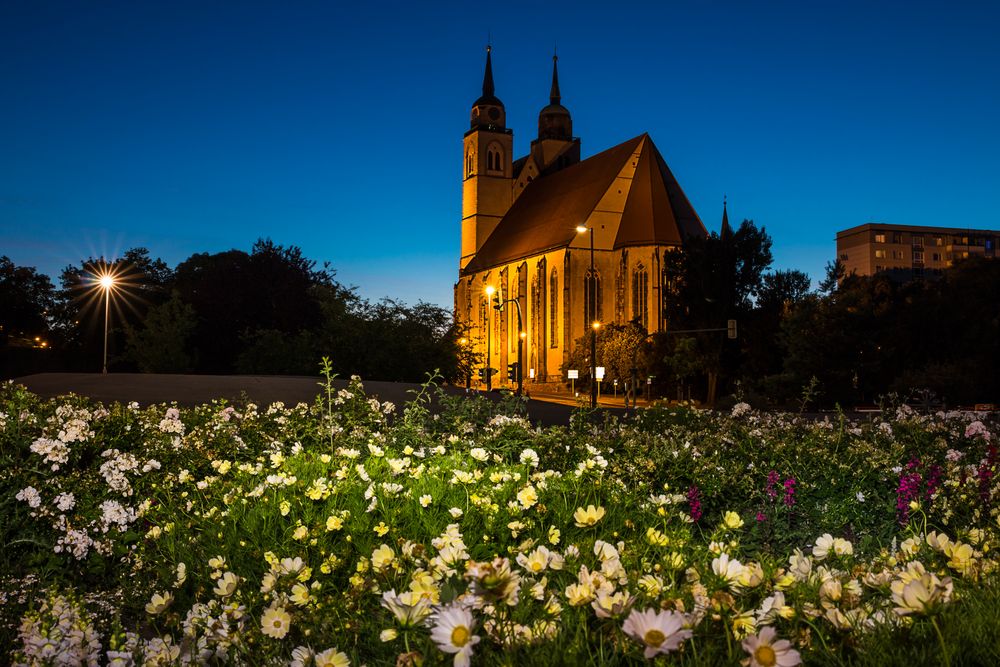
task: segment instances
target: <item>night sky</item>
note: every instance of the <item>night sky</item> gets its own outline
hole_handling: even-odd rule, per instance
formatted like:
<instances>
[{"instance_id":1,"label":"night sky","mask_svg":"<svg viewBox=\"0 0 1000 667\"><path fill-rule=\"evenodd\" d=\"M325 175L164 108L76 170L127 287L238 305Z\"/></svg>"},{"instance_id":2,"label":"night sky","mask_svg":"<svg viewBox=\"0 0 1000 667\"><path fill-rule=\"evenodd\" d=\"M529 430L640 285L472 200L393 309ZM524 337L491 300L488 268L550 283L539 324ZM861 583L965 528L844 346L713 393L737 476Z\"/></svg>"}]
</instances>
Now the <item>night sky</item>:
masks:
<instances>
[{"instance_id":1,"label":"night sky","mask_svg":"<svg viewBox=\"0 0 1000 667\"><path fill-rule=\"evenodd\" d=\"M309 258L332 263L341 281L358 286L361 295L451 305L459 251L462 143L471 104L480 94L486 43L492 37L497 96L505 103L518 157L526 153L548 95L553 47L558 47L562 102L571 112L585 158L648 130L709 230L718 229L724 195L728 195L730 219L751 218L774 237L775 268L801 268L817 281L835 253L835 232L870 221L996 229L1000 190L1000 2L745 2L555 3L118 2L0 1L0 254L52 275L90 255L112 256L139 245L173 266L195 252L249 249L258 236L301 247Z\"/></svg>"}]
</instances>

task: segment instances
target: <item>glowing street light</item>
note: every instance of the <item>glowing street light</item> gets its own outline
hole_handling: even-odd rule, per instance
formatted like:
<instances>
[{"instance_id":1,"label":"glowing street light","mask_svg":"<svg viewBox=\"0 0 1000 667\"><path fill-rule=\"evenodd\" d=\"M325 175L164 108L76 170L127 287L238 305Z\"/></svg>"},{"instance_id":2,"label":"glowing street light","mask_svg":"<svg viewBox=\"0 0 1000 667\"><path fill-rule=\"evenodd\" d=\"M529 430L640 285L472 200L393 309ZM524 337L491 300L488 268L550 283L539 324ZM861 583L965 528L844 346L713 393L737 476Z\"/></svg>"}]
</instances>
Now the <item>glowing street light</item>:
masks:
<instances>
[{"instance_id":1,"label":"glowing street light","mask_svg":"<svg viewBox=\"0 0 1000 667\"><path fill-rule=\"evenodd\" d=\"M103 367L102 374L106 375L108 373L107 362L108 338L109 314L110 294L115 285L115 276L110 273L102 273L97 280L99 287L104 290L105 296L104 340L103 351Z\"/></svg>"}]
</instances>

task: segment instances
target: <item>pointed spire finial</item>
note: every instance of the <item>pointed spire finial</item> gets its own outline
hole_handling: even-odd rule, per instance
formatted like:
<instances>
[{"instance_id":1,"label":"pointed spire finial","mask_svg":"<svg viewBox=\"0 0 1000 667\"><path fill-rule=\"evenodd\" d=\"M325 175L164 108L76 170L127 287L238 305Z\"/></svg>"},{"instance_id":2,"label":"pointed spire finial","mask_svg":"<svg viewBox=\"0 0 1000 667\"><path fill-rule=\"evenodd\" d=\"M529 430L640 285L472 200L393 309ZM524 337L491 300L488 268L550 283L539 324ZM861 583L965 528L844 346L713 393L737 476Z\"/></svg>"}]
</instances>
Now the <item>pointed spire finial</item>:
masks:
<instances>
[{"instance_id":1,"label":"pointed spire finial","mask_svg":"<svg viewBox=\"0 0 1000 667\"><path fill-rule=\"evenodd\" d=\"M561 96L559 88L557 66L558 57L554 50L553 61L553 68L552 83L550 93L550 103L554 105L560 104Z\"/></svg>"},{"instance_id":2,"label":"pointed spire finial","mask_svg":"<svg viewBox=\"0 0 1000 667\"><path fill-rule=\"evenodd\" d=\"M727 196L724 194L724 209L722 218L722 222L720 230L720 238L725 239L732 235L732 229L728 221L727 202Z\"/></svg>"},{"instance_id":3,"label":"pointed spire finial","mask_svg":"<svg viewBox=\"0 0 1000 667\"><path fill-rule=\"evenodd\" d=\"M487 52L486 66L485 70L482 90L484 96L493 97L495 91L492 71L491 58L491 44L488 43L486 50Z\"/></svg>"}]
</instances>

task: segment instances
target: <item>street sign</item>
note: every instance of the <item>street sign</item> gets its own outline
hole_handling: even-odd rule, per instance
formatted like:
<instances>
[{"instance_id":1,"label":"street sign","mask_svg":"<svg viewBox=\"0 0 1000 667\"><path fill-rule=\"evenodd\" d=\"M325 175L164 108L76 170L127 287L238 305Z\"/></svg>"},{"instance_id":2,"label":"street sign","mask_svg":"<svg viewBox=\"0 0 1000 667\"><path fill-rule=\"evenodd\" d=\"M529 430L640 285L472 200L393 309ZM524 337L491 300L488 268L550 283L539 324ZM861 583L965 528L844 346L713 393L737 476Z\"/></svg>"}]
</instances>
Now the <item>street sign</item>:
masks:
<instances>
[{"instance_id":1,"label":"street sign","mask_svg":"<svg viewBox=\"0 0 1000 667\"><path fill-rule=\"evenodd\" d=\"M596 367L596 379L599 380L603 380L605 373L605 367L601 367L600 366Z\"/></svg>"},{"instance_id":2,"label":"street sign","mask_svg":"<svg viewBox=\"0 0 1000 667\"><path fill-rule=\"evenodd\" d=\"M530 379L534 379L535 377L535 370L534 368L530 368L529 371L529 377Z\"/></svg>"},{"instance_id":3,"label":"street sign","mask_svg":"<svg viewBox=\"0 0 1000 667\"><path fill-rule=\"evenodd\" d=\"M646 383L647 385L651 385L652 383L652 377L648 377Z\"/></svg>"},{"instance_id":4,"label":"street sign","mask_svg":"<svg viewBox=\"0 0 1000 667\"><path fill-rule=\"evenodd\" d=\"M568 379L572 379L574 380L579 378L579 371L577 370L568 370L567 373L567 377Z\"/></svg>"}]
</instances>

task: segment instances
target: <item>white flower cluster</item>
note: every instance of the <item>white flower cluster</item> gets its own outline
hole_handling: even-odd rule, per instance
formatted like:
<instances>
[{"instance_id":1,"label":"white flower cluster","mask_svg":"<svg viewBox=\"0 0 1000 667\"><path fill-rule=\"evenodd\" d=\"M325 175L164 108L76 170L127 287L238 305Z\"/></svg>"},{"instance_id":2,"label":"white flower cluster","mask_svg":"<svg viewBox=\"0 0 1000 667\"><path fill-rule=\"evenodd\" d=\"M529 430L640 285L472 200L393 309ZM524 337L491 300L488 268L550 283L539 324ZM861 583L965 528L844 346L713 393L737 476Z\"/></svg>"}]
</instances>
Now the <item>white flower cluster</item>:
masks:
<instances>
[{"instance_id":1,"label":"white flower cluster","mask_svg":"<svg viewBox=\"0 0 1000 667\"><path fill-rule=\"evenodd\" d=\"M66 552L71 554L78 560L82 560L87 557L90 547L95 543L90 537L86 529L79 529L71 527L64 515L60 515L54 524L54 528L62 533L57 540L56 544L52 550L56 553L61 553Z\"/></svg>"},{"instance_id":2,"label":"white flower cluster","mask_svg":"<svg viewBox=\"0 0 1000 667\"><path fill-rule=\"evenodd\" d=\"M68 462L70 450L66 442L56 439L56 440L40 437L30 444L30 450L34 453L42 456L46 463L51 464L51 471L58 471L61 465Z\"/></svg>"},{"instance_id":3,"label":"white flower cluster","mask_svg":"<svg viewBox=\"0 0 1000 667\"><path fill-rule=\"evenodd\" d=\"M27 613L22 619L19 631L20 647L15 650L12 663L18 667L33 665L98 665L101 647L100 638L86 612L79 603L53 593L38 609Z\"/></svg>"},{"instance_id":4,"label":"white flower cluster","mask_svg":"<svg viewBox=\"0 0 1000 667\"><path fill-rule=\"evenodd\" d=\"M739 402L733 406L731 413L731 418L738 418L750 412L751 412L751 406L744 402Z\"/></svg>"},{"instance_id":5,"label":"white flower cluster","mask_svg":"<svg viewBox=\"0 0 1000 667\"><path fill-rule=\"evenodd\" d=\"M39 492L32 486L28 486L18 492L15 496L17 500L27 502L30 508L38 508L41 504L41 498Z\"/></svg>"},{"instance_id":6,"label":"white flower cluster","mask_svg":"<svg viewBox=\"0 0 1000 667\"><path fill-rule=\"evenodd\" d=\"M109 459L100 466L100 472L111 490L120 493L124 496L131 496L133 491L126 473L139 469L139 461L130 453L122 453L116 449L110 449L102 452L102 457Z\"/></svg>"},{"instance_id":7,"label":"white flower cluster","mask_svg":"<svg viewBox=\"0 0 1000 667\"><path fill-rule=\"evenodd\" d=\"M125 532L130 524L137 519L137 514L135 509L124 505L114 500L106 500L101 503L100 507L102 514L101 522L102 524L102 532L107 533L112 527L116 527L119 532Z\"/></svg>"},{"instance_id":8,"label":"white flower cluster","mask_svg":"<svg viewBox=\"0 0 1000 667\"><path fill-rule=\"evenodd\" d=\"M161 432L173 434L180 436L184 435L184 426L180 418L180 414L178 408L169 408L166 412L164 417L159 423L158 427Z\"/></svg>"}]
</instances>

